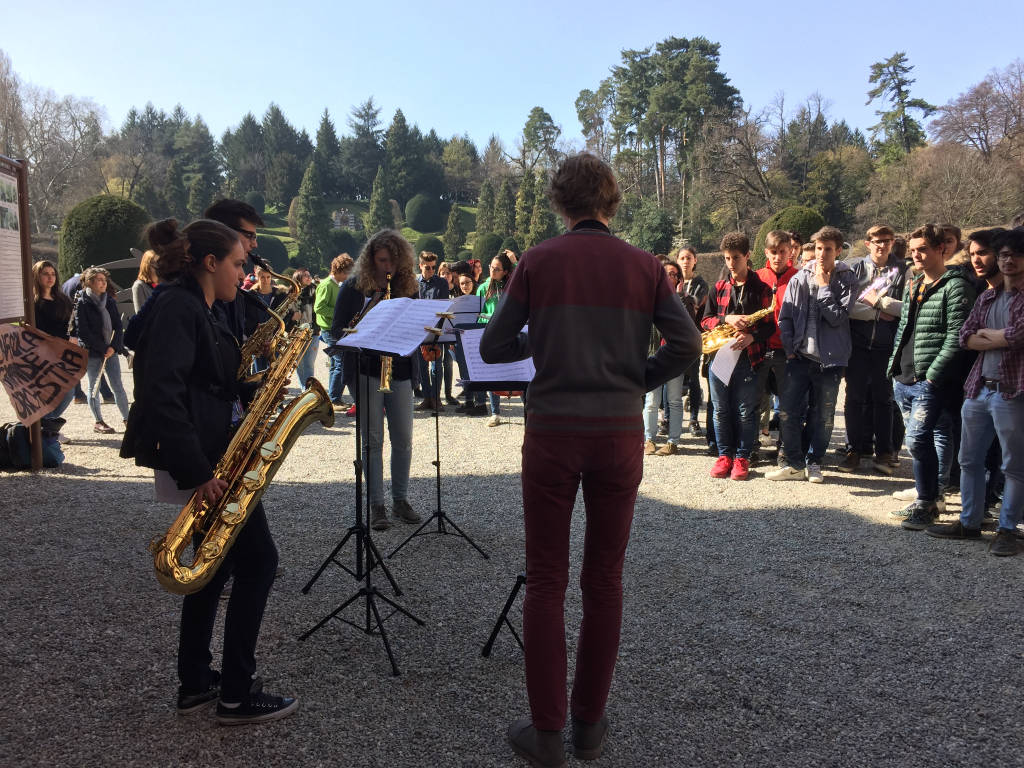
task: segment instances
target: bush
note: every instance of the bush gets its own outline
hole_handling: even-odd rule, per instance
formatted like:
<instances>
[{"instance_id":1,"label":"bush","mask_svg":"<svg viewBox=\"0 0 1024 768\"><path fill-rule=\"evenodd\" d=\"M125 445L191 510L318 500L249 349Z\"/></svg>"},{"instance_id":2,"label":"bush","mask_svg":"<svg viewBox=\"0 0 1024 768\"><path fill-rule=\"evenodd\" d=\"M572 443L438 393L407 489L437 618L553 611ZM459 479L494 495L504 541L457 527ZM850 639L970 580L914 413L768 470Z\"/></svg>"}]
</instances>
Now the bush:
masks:
<instances>
[{"instance_id":1,"label":"bush","mask_svg":"<svg viewBox=\"0 0 1024 768\"><path fill-rule=\"evenodd\" d=\"M263 215L266 211L266 203L264 195L260 192L256 190L251 190L245 194L244 201L255 209L258 214Z\"/></svg>"},{"instance_id":2,"label":"bush","mask_svg":"<svg viewBox=\"0 0 1024 768\"><path fill-rule=\"evenodd\" d=\"M645 198L637 208L627 230L627 238L632 245L655 254L667 254L671 248L675 232L675 221L671 213L658 205L657 200L650 198Z\"/></svg>"},{"instance_id":3,"label":"bush","mask_svg":"<svg viewBox=\"0 0 1024 768\"><path fill-rule=\"evenodd\" d=\"M406 206L405 212L406 226L421 232L438 232L444 229L447 212L443 207L439 198L420 193L413 197Z\"/></svg>"},{"instance_id":4,"label":"bush","mask_svg":"<svg viewBox=\"0 0 1024 768\"><path fill-rule=\"evenodd\" d=\"M358 256L367 238L364 231L354 232L347 229L332 229L329 233L327 239L327 250L324 255L324 261L328 268L333 259L343 253L347 253L355 260Z\"/></svg>"},{"instance_id":5,"label":"bush","mask_svg":"<svg viewBox=\"0 0 1024 768\"><path fill-rule=\"evenodd\" d=\"M455 261L466 261L473 258L473 253L469 250L462 250L458 252Z\"/></svg>"},{"instance_id":6,"label":"bush","mask_svg":"<svg viewBox=\"0 0 1024 768\"><path fill-rule=\"evenodd\" d=\"M801 235L806 243L812 234L825 225L825 220L816 210L801 206L788 206L767 219L762 225L757 235L752 249L751 262L755 269L763 267L766 262L764 251L766 237L768 232L778 229L789 231L795 231Z\"/></svg>"},{"instance_id":7,"label":"bush","mask_svg":"<svg viewBox=\"0 0 1024 768\"><path fill-rule=\"evenodd\" d=\"M98 195L87 199L75 206L64 219L60 236L58 263L60 275L66 279L88 267L131 257L130 248L134 247L143 248L143 230L151 220L149 214L141 207L128 199L112 195Z\"/></svg>"},{"instance_id":8,"label":"bush","mask_svg":"<svg viewBox=\"0 0 1024 768\"><path fill-rule=\"evenodd\" d=\"M289 265L288 251L285 245L278 237L271 235L259 234L257 241L257 246L256 253L266 261L267 261L274 271L280 273Z\"/></svg>"},{"instance_id":9,"label":"bush","mask_svg":"<svg viewBox=\"0 0 1024 768\"><path fill-rule=\"evenodd\" d=\"M522 251L521 247L514 237L508 236L501 243L498 250L503 251L507 249L513 251L517 256L521 255Z\"/></svg>"},{"instance_id":10,"label":"bush","mask_svg":"<svg viewBox=\"0 0 1024 768\"><path fill-rule=\"evenodd\" d=\"M415 244L415 252L417 256L424 251L428 251L434 253L442 260L444 259L444 246L440 239L432 235L422 235L417 240Z\"/></svg>"},{"instance_id":11,"label":"bush","mask_svg":"<svg viewBox=\"0 0 1024 768\"><path fill-rule=\"evenodd\" d=\"M500 250L503 239L500 235L493 233L487 233L482 235L478 235L475 240L473 250L473 258L481 260L485 267L486 272L487 265Z\"/></svg>"}]
</instances>

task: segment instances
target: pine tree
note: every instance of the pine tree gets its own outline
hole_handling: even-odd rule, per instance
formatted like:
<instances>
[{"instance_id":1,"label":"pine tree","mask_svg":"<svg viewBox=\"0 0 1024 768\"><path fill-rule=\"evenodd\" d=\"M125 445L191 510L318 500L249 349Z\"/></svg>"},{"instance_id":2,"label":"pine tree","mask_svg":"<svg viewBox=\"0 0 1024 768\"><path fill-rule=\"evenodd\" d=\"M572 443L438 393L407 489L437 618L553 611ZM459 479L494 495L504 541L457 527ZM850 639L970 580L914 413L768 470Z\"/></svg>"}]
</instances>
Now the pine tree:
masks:
<instances>
[{"instance_id":1,"label":"pine tree","mask_svg":"<svg viewBox=\"0 0 1024 768\"><path fill-rule=\"evenodd\" d=\"M486 180L482 184L478 201L476 221L476 234L490 233L494 231L494 208L495 200L493 187L490 181Z\"/></svg>"},{"instance_id":2,"label":"pine tree","mask_svg":"<svg viewBox=\"0 0 1024 768\"><path fill-rule=\"evenodd\" d=\"M560 232L555 216L550 209L547 198L540 194L536 199L532 213L528 232L524 242L524 248L530 248L545 240L555 236Z\"/></svg>"},{"instance_id":3,"label":"pine tree","mask_svg":"<svg viewBox=\"0 0 1024 768\"><path fill-rule=\"evenodd\" d=\"M313 162L317 164L323 190L326 194L337 197L340 193L340 167L341 147L334 125L330 118L328 111L325 107L316 136L316 144L313 155Z\"/></svg>"},{"instance_id":4,"label":"pine tree","mask_svg":"<svg viewBox=\"0 0 1024 768\"><path fill-rule=\"evenodd\" d=\"M212 202L212 197L207 186L204 182L202 176L196 175L192 179L189 185L187 206L189 215L193 218L200 218L203 212Z\"/></svg>"},{"instance_id":5,"label":"pine tree","mask_svg":"<svg viewBox=\"0 0 1024 768\"><path fill-rule=\"evenodd\" d=\"M522 180L516 197L515 210L515 236L520 242L524 241L529 230L535 201L535 175L531 172L526 172Z\"/></svg>"},{"instance_id":6,"label":"pine tree","mask_svg":"<svg viewBox=\"0 0 1024 768\"><path fill-rule=\"evenodd\" d=\"M184 182L183 170L180 162L175 156L168 165L162 192L162 204L167 214L180 220L188 218L189 198Z\"/></svg>"},{"instance_id":7,"label":"pine tree","mask_svg":"<svg viewBox=\"0 0 1024 768\"><path fill-rule=\"evenodd\" d=\"M515 203L508 177L506 177L502 183L495 201L493 224L495 233L503 237L514 235L516 218Z\"/></svg>"},{"instance_id":8,"label":"pine tree","mask_svg":"<svg viewBox=\"0 0 1024 768\"><path fill-rule=\"evenodd\" d=\"M936 107L920 98L910 98L910 86L916 81L908 76L914 67L907 63L906 52L898 52L885 61L872 64L869 82L876 85L868 93L868 104L878 99L891 104L892 108L888 110L875 110L881 120L871 128L875 151L885 163L893 162L908 154L912 149L925 144L925 133L920 123L909 114L910 109L920 110L925 118L936 111Z\"/></svg>"},{"instance_id":9,"label":"pine tree","mask_svg":"<svg viewBox=\"0 0 1024 768\"><path fill-rule=\"evenodd\" d=\"M295 213L296 233L299 246L299 258L305 265L323 267L323 255L327 245L330 228L330 221L323 198L323 194L319 170L315 161L311 161L307 167L300 185Z\"/></svg>"},{"instance_id":10,"label":"pine tree","mask_svg":"<svg viewBox=\"0 0 1024 768\"><path fill-rule=\"evenodd\" d=\"M383 167L379 167L373 183L369 204L369 212L363 215L364 226L368 236L373 234L383 229L391 228L393 225L389 200L385 187L385 175Z\"/></svg>"},{"instance_id":11,"label":"pine tree","mask_svg":"<svg viewBox=\"0 0 1024 768\"><path fill-rule=\"evenodd\" d=\"M452 205L448 218L445 232L441 239L443 243L445 253L449 255L449 258L454 258L461 248L466 236L466 233L461 222L460 208L456 205Z\"/></svg>"},{"instance_id":12,"label":"pine tree","mask_svg":"<svg viewBox=\"0 0 1024 768\"><path fill-rule=\"evenodd\" d=\"M388 189L401 205L405 205L420 189L424 165L423 140L418 129L410 129L402 111L397 110L385 136L384 147L385 152L384 163Z\"/></svg>"}]
</instances>

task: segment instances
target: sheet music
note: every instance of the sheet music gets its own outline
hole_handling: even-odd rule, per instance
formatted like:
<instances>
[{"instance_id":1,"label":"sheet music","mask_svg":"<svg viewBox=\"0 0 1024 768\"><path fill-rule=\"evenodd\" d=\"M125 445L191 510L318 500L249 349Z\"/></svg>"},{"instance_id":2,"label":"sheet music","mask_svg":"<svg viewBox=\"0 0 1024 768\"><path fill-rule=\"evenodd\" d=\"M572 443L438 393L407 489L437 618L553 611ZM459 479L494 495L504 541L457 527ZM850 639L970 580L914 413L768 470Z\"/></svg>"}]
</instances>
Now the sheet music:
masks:
<instances>
[{"instance_id":1,"label":"sheet music","mask_svg":"<svg viewBox=\"0 0 1024 768\"><path fill-rule=\"evenodd\" d=\"M453 301L443 300L414 299L405 297L378 302L360 321L355 331L339 339L336 346L367 349L405 357L411 354L421 345L434 340L433 334L428 333L425 328L441 327L442 319L437 316L443 313L456 313L455 322L475 322L480 310L481 298L476 296L462 296ZM446 332L437 341L453 343L457 340L454 332ZM452 328L450 322L445 320L445 330Z\"/></svg>"},{"instance_id":2,"label":"sheet music","mask_svg":"<svg viewBox=\"0 0 1024 768\"><path fill-rule=\"evenodd\" d=\"M469 374L469 380L484 382L490 381L509 382L532 381L536 371L532 358L510 363L494 364L486 364L480 356L479 347L484 328L464 330L461 335L462 343Z\"/></svg>"},{"instance_id":3,"label":"sheet music","mask_svg":"<svg viewBox=\"0 0 1024 768\"><path fill-rule=\"evenodd\" d=\"M745 350L738 350L732 349L732 341L715 353L715 356L710 366L710 372L714 374L719 380L728 385L734 370L741 354L745 354Z\"/></svg>"}]
</instances>

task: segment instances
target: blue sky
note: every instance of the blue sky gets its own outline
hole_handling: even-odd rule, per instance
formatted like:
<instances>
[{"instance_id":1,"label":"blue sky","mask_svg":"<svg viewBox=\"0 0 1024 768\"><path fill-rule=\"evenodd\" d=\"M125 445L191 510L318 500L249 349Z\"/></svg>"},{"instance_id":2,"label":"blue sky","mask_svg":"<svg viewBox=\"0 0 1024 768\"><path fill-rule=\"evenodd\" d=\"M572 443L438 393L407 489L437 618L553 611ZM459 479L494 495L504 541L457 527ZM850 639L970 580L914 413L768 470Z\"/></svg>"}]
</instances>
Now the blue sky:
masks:
<instances>
[{"instance_id":1,"label":"blue sky","mask_svg":"<svg viewBox=\"0 0 1024 768\"><path fill-rule=\"evenodd\" d=\"M148 4L121 0L49 0L43 5L7 3L0 29L0 45L23 80L67 94L90 98L106 108L110 125L119 126L129 108L151 102L167 111L180 102L190 114L201 114L217 137L250 110L260 117L271 100L279 104L291 121L313 134L326 106L341 133L350 108L372 95L381 107L385 125L398 107L425 131L432 127L445 137L466 131L481 149L491 133L497 133L510 149L533 105L545 107L569 138L580 136L573 102L582 88L595 88L625 48L643 48L669 36L704 36L721 44L721 66L749 106L764 107L781 91L792 108L817 90L831 103L831 114L865 130L874 122L873 106L865 106L869 65L904 49L915 68L914 95L941 104L1024 53L1015 4L1002 0L986 3L984 17L962 2L857 2L845 9L825 2L668 2L664 0L474 2L326 2L311 0Z\"/></svg>"}]
</instances>

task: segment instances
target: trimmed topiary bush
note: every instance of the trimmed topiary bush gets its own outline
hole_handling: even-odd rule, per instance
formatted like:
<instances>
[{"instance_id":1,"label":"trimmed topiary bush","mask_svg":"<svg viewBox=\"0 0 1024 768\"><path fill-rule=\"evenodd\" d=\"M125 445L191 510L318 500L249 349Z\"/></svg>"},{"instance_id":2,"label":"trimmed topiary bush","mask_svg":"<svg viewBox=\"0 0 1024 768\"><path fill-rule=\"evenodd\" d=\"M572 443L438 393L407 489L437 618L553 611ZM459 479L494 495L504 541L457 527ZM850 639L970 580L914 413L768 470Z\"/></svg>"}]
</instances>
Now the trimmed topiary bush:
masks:
<instances>
[{"instance_id":1,"label":"trimmed topiary bush","mask_svg":"<svg viewBox=\"0 0 1024 768\"><path fill-rule=\"evenodd\" d=\"M75 206L64 219L60 235L58 260L59 272L64 279L81 272L84 268L131 257L130 247L143 248L143 230L151 220L150 215L140 206L126 198L112 195L98 195L87 199Z\"/></svg>"},{"instance_id":2,"label":"trimmed topiary bush","mask_svg":"<svg viewBox=\"0 0 1024 768\"><path fill-rule=\"evenodd\" d=\"M406 226L421 232L438 232L444 229L447 212L443 207L440 200L436 197L421 193L416 195L407 203L405 211Z\"/></svg>"},{"instance_id":3,"label":"trimmed topiary bush","mask_svg":"<svg viewBox=\"0 0 1024 768\"><path fill-rule=\"evenodd\" d=\"M434 253L442 260L444 259L444 247L442 241L434 235L423 235L417 239L414 248L417 256L424 251L428 251Z\"/></svg>"},{"instance_id":4,"label":"trimmed topiary bush","mask_svg":"<svg viewBox=\"0 0 1024 768\"><path fill-rule=\"evenodd\" d=\"M473 258L481 260L481 263L485 265L489 264L492 258L499 252L503 239L500 235L493 233L487 233L482 235L478 235L475 240L473 250Z\"/></svg>"},{"instance_id":5,"label":"trimmed topiary bush","mask_svg":"<svg viewBox=\"0 0 1024 768\"><path fill-rule=\"evenodd\" d=\"M462 250L458 252L455 261L466 261L473 258L472 251L468 250Z\"/></svg>"},{"instance_id":6,"label":"trimmed topiary bush","mask_svg":"<svg viewBox=\"0 0 1024 768\"><path fill-rule=\"evenodd\" d=\"M825 220L816 210L802 206L788 206L767 219L762 225L758 233L752 248L751 261L756 270L762 268L766 262L764 251L766 237L768 232L778 229L789 231L797 231L807 243L812 234L825 225Z\"/></svg>"},{"instance_id":7,"label":"trimmed topiary bush","mask_svg":"<svg viewBox=\"0 0 1024 768\"><path fill-rule=\"evenodd\" d=\"M271 235L259 234L257 241L257 246L256 253L269 263L274 271L280 273L289 266L289 259L287 249L285 245L278 237Z\"/></svg>"},{"instance_id":8,"label":"trimmed topiary bush","mask_svg":"<svg viewBox=\"0 0 1024 768\"><path fill-rule=\"evenodd\" d=\"M262 216L265 212L266 203L264 195L260 192L256 190L251 190L245 194L244 201L255 209L257 213Z\"/></svg>"},{"instance_id":9,"label":"trimmed topiary bush","mask_svg":"<svg viewBox=\"0 0 1024 768\"><path fill-rule=\"evenodd\" d=\"M324 255L324 261L328 268L333 259L343 253L348 253L355 261L367 239L364 231L355 232L347 229L333 229L328 233L327 244L327 250Z\"/></svg>"},{"instance_id":10,"label":"trimmed topiary bush","mask_svg":"<svg viewBox=\"0 0 1024 768\"><path fill-rule=\"evenodd\" d=\"M507 249L511 250L518 256L522 254L522 250L515 238L510 236L505 238L501 243L498 250L503 251Z\"/></svg>"}]
</instances>

